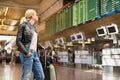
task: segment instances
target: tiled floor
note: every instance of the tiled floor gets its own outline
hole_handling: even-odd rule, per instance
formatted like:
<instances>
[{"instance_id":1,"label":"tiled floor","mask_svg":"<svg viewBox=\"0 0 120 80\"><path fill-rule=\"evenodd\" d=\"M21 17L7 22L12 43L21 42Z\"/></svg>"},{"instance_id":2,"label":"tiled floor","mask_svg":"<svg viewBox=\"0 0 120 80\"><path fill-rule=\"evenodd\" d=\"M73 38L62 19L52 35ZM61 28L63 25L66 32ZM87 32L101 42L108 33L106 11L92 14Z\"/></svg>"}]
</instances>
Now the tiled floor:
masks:
<instances>
[{"instance_id":1,"label":"tiled floor","mask_svg":"<svg viewBox=\"0 0 120 80\"><path fill-rule=\"evenodd\" d=\"M92 70L94 69L88 70L82 70L78 68L74 69L76 68L61 67L56 67L57 76L57 80L120 80L120 74L116 73L105 73L104 71L100 70ZM0 65L0 80L22 80L20 79L21 75L21 66L20 64L18 65L13 66L7 65L4 67Z\"/></svg>"}]
</instances>

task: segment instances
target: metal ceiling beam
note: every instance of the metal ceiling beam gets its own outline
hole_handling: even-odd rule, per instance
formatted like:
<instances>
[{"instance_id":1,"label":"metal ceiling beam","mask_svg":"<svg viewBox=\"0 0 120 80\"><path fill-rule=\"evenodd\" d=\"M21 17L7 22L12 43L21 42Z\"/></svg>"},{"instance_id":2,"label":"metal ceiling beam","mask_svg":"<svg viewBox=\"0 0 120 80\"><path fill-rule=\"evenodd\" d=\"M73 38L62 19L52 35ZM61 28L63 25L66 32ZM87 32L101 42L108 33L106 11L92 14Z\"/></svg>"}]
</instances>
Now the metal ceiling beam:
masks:
<instances>
[{"instance_id":1,"label":"metal ceiling beam","mask_svg":"<svg viewBox=\"0 0 120 80\"><path fill-rule=\"evenodd\" d=\"M0 35L9 35L16 36L17 35L17 31L6 31L0 30Z\"/></svg>"},{"instance_id":2,"label":"metal ceiling beam","mask_svg":"<svg viewBox=\"0 0 120 80\"><path fill-rule=\"evenodd\" d=\"M6 6L4 7L8 6L7 7L17 8L21 8L25 9L32 8L38 10L39 10L39 5L29 5L31 6L27 5L23 5L17 4L11 1L4 1L6 2L0 1L0 6Z\"/></svg>"}]
</instances>

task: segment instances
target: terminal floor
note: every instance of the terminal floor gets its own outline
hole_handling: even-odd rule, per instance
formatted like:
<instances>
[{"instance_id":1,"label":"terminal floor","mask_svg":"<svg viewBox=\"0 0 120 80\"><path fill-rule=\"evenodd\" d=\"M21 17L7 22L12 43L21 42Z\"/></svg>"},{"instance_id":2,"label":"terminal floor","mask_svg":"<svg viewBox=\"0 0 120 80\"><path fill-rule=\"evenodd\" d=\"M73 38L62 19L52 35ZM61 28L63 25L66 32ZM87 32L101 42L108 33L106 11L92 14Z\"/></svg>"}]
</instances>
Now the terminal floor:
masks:
<instances>
[{"instance_id":1,"label":"terminal floor","mask_svg":"<svg viewBox=\"0 0 120 80\"><path fill-rule=\"evenodd\" d=\"M88 69L84 70L86 69L83 70L79 68L62 67L59 66L56 67L57 76L57 80L120 80L120 74L119 72L117 73L113 73L105 72L102 70ZM0 65L0 80L22 80L20 79L21 75L21 65L19 64L17 64L14 66L7 65L3 67L4 66Z\"/></svg>"}]
</instances>

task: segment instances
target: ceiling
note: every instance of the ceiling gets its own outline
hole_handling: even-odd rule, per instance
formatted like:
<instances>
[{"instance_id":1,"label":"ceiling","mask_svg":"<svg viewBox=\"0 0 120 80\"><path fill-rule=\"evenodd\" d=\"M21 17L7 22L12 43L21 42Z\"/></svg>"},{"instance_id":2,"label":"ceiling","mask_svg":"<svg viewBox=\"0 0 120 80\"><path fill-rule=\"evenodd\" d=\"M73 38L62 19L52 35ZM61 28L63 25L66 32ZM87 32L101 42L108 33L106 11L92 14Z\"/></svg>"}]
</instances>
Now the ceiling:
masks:
<instances>
[{"instance_id":1,"label":"ceiling","mask_svg":"<svg viewBox=\"0 0 120 80\"><path fill-rule=\"evenodd\" d=\"M25 10L29 8L35 9L37 11L42 0L0 0L0 34L9 35L7 34L11 35L15 35L15 32L17 32L17 30L20 20L24 15Z\"/></svg>"},{"instance_id":2,"label":"ceiling","mask_svg":"<svg viewBox=\"0 0 120 80\"><path fill-rule=\"evenodd\" d=\"M8 38L10 37L9 35L16 35L17 31L20 21L21 18L23 17L26 10L26 9L31 8L36 10L37 12L38 10L38 9L42 0L0 0L0 35L4 36L6 35L8 36L5 37L9 36ZM8 40L9 40L10 39L5 38L7 39L7 40L3 40L1 39L5 39L2 37L0 37L0 50L1 48L1 47L5 47L1 45L4 45L6 42Z\"/></svg>"}]
</instances>

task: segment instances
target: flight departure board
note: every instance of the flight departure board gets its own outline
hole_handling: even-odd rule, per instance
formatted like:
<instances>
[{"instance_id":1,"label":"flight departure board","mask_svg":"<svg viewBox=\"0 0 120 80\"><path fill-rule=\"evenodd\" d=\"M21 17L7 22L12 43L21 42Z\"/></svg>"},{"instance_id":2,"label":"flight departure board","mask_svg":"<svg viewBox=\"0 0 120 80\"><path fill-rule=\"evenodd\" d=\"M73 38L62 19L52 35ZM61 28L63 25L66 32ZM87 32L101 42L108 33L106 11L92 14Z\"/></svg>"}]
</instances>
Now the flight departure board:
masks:
<instances>
[{"instance_id":1,"label":"flight departure board","mask_svg":"<svg viewBox=\"0 0 120 80\"><path fill-rule=\"evenodd\" d=\"M110 12L115 11L115 0L100 0L100 2L101 6L100 4L101 10L101 15L104 15L110 13Z\"/></svg>"}]
</instances>

